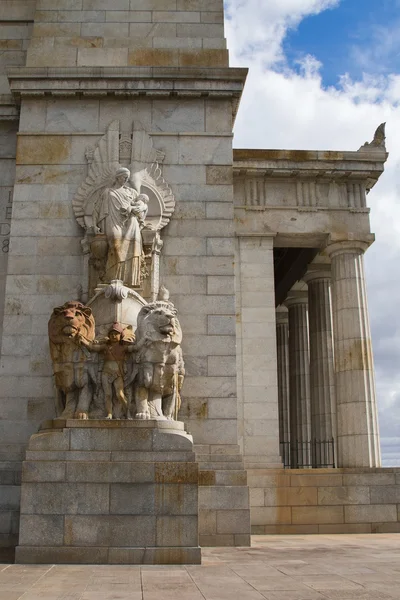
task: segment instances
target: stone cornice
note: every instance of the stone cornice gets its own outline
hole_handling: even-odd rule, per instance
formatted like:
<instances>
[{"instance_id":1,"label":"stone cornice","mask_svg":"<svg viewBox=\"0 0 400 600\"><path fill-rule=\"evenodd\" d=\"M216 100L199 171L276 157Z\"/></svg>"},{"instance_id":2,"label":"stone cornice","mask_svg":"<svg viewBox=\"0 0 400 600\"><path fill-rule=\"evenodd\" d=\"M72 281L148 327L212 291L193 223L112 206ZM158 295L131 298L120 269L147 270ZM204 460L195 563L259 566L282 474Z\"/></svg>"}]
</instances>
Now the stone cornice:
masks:
<instances>
[{"instance_id":1,"label":"stone cornice","mask_svg":"<svg viewBox=\"0 0 400 600\"><path fill-rule=\"evenodd\" d=\"M384 170L384 165L389 154L381 149L362 148L357 151L318 151L296 150L268 150L238 149L234 150L234 178L247 178L274 177L323 181L353 181L364 182L367 190L371 189L375 184Z\"/></svg>"},{"instance_id":2,"label":"stone cornice","mask_svg":"<svg viewBox=\"0 0 400 600\"><path fill-rule=\"evenodd\" d=\"M12 67L7 72L13 97L19 102L24 97L41 97L45 96L66 97L82 96L87 97L104 97L108 96L127 97L147 96L152 97L188 97L231 98L233 102L233 115L236 116L240 99L246 79L248 70L241 68L183 68L173 67L169 68L159 67Z\"/></svg>"}]
</instances>

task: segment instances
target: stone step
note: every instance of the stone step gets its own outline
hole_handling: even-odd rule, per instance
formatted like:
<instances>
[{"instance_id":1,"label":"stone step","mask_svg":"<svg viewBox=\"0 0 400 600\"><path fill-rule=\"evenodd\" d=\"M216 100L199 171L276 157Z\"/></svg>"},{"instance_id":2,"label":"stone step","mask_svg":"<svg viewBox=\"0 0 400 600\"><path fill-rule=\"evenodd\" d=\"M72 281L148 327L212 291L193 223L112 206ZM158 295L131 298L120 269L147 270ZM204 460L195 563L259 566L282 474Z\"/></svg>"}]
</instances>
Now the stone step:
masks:
<instances>
[{"instance_id":1,"label":"stone step","mask_svg":"<svg viewBox=\"0 0 400 600\"><path fill-rule=\"evenodd\" d=\"M219 546L223 545L250 546L250 536L249 532L250 522L249 489L244 485L211 485L199 487L199 537L200 543L206 546Z\"/></svg>"}]
</instances>

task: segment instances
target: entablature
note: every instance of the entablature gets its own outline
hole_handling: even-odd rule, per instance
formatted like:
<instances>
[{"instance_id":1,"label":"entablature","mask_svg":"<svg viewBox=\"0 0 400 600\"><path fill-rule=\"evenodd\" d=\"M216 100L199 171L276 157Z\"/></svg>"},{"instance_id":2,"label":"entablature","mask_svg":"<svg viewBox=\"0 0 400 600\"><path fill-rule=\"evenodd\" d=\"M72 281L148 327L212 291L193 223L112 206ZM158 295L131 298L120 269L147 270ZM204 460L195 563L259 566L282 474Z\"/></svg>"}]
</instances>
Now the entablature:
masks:
<instances>
[{"instance_id":1,"label":"entablature","mask_svg":"<svg viewBox=\"0 0 400 600\"><path fill-rule=\"evenodd\" d=\"M383 146L366 145L356 152L315 151L297 150L234 150L234 171L235 205L250 208L262 209L269 208L291 208L296 207L300 210L347 210L364 212L368 210L366 204L366 195L378 180L383 171L388 154Z\"/></svg>"},{"instance_id":2,"label":"entablature","mask_svg":"<svg viewBox=\"0 0 400 600\"><path fill-rule=\"evenodd\" d=\"M372 188L384 170L384 164L388 156L384 147L364 146L357 151L329 151L238 149L234 150L234 173L237 178L247 177L252 178L264 177L298 179L339 180L365 180L367 190Z\"/></svg>"},{"instance_id":3,"label":"entablature","mask_svg":"<svg viewBox=\"0 0 400 600\"><path fill-rule=\"evenodd\" d=\"M25 97L42 97L46 96L63 97L98 97L115 96L120 98L139 97L166 98L170 97L185 98L205 97L219 99L232 99L232 112L235 119L248 70L244 68L204 68L162 67L12 67L7 72L12 93L18 103Z\"/></svg>"}]
</instances>

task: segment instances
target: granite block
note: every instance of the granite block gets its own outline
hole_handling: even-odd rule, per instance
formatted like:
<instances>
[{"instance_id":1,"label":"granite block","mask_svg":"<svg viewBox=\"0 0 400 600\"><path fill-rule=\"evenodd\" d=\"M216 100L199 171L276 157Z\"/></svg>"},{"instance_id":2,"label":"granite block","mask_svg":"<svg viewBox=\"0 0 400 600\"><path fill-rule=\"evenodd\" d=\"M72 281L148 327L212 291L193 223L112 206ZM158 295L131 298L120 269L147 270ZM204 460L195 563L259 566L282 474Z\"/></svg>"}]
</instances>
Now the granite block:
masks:
<instances>
[{"instance_id":1,"label":"granite block","mask_svg":"<svg viewBox=\"0 0 400 600\"><path fill-rule=\"evenodd\" d=\"M156 546L171 546L175 547L184 546L198 546L198 521L197 516L156 516Z\"/></svg>"},{"instance_id":2,"label":"granite block","mask_svg":"<svg viewBox=\"0 0 400 600\"><path fill-rule=\"evenodd\" d=\"M156 534L156 527L155 516L143 515L139 516L135 515L111 515L83 516L75 515L65 517L65 524L64 545L69 546L92 546L109 547L113 546L130 547L146 545L151 546L155 546Z\"/></svg>"},{"instance_id":3,"label":"granite block","mask_svg":"<svg viewBox=\"0 0 400 600\"><path fill-rule=\"evenodd\" d=\"M20 521L20 529L19 544L22 546L62 546L64 534L64 517L60 515L27 515L21 514Z\"/></svg>"},{"instance_id":4,"label":"granite block","mask_svg":"<svg viewBox=\"0 0 400 600\"><path fill-rule=\"evenodd\" d=\"M136 483L132 484L124 483L113 483L110 487L110 513L116 515L152 515L157 514L155 497L156 491L156 486L151 483Z\"/></svg>"}]
</instances>

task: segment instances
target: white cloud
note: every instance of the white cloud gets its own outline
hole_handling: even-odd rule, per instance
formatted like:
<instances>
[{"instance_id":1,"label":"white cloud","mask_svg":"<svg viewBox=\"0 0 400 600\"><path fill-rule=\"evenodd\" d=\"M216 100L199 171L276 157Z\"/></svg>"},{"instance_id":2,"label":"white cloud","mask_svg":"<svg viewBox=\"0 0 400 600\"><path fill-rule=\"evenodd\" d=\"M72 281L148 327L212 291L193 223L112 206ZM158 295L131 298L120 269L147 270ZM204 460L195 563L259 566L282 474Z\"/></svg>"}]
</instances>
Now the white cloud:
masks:
<instances>
[{"instance_id":1,"label":"white cloud","mask_svg":"<svg viewBox=\"0 0 400 600\"><path fill-rule=\"evenodd\" d=\"M304 17L339 5L336 0L230 0L228 7L227 31L232 66L248 66L250 70L235 129L235 147L356 150L366 141L370 141L377 126L383 121L387 121L387 146L390 154L385 173L367 198L371 210L371 230L376 233L377 240L366 255L370 310L376 361L378 400L380 411L383 456L387 464L400 464L400 424L400 416L393 419L393 414L400 414L400 277L400 180L399 176L400 156L399 134L400 130L400 75L393 74L383 75L381 69L365 74L361 80L355 82L344 72L338 88L325 88L320 77L318 57L306 56L298 73L291 70L285 60L281 45L289 28L296 27Z\"/></svg>"},{"instance_id":2,"label":"white cloud","mask_svg":"<svg viewBox=\"0 0 400 600\"><path fill-rule=\"evenodd\" d=\"M248 60L266 65L270 65L284 60L281 45L288 29L294 29L305 16L317 14L324 10L337 6L341 0L227 0L226 5L227 29L230 42L230 48L240 62L242 66L247 66Z\"/></svg>"}]
</instances>

